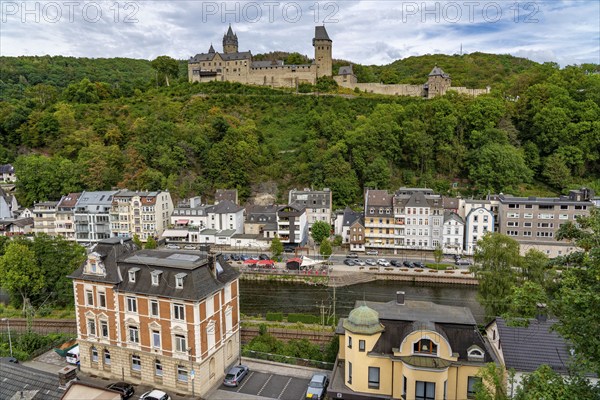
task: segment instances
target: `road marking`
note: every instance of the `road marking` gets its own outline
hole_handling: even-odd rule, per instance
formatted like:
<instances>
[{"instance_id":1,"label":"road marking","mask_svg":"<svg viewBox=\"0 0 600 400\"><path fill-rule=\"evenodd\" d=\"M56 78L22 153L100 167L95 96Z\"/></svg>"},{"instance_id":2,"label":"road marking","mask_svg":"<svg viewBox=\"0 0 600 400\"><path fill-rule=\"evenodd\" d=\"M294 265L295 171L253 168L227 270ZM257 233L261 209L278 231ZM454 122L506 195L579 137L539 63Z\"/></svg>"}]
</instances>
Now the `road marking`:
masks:
<instances>
[{"instance_id":1,"label":"road marking","mask_svg":"<svg viewBox=\"0 0 600 400\"><path fill-rule=\"evenodd\" d=\"M254 372L253 370L249 375L245 377L244 381L241 386L238 386L238 390L237 388L236 392L239 392L245 385L250 379L253 376Z\"/></svg>"},{"instance_id":2,"label":"road marking","mask_svg":"<svg viewBox=\"0 0 600 400\"><path fill-rule=\"evenodd\" d=\"M278 399L281 399L281 397L287 388L290 383L292 379L291 376L286 383L283 389L278 397Z\"/></svg>"},{"instance_id":3,"label":"road marking","mask_svg":"<svg viewBox=\"0 0 600 400\"><path fill-rule=\"evenodd\" d=\"M260 396L262 392L271 379L272 379L273 375L272 373L267 380L263 385L257 394L259 396Z\"/></svg>"}]
</instances>

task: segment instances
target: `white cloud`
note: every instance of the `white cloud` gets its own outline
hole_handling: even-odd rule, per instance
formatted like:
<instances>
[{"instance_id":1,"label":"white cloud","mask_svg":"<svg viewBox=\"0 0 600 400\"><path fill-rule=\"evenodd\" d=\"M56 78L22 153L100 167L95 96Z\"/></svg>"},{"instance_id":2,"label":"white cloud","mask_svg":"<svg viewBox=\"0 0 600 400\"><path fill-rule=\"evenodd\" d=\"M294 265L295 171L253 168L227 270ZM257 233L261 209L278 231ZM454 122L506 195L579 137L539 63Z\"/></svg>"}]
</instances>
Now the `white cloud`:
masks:
<instances>
[{"instance_id":1,"label":"white cloud","mask_svg":"<svg viewBox=\"0 0 600 400\"><path fill-rule=\"evenodd\" d=\"M526 3L481 0L476 2L448 1L356 1L318 2L297 0L273 2L263 1L151 1L80 1L76 7L68 6L69 2L0 2L1 33L0 48L2 55L66 55L88 57L128 57L150 59L163 54L185 59L199 52L205 52L211 43L220 51L222 37L230 21L239 38L240 49L257 53L277 50L298 52L311 55L314 26L324 22L333 41L334 57L364 64L386 64L399 58L430 53L456 54L462 46L465 52L507 53L540 61L553 61L563 65L586 62L600 63L600 29L598 21L600 2L543 0ZM529 8L515 9L515 4L530 4ZM53 8L47 4L58 5L59 16Z\"/></svg>"}]
</instances>

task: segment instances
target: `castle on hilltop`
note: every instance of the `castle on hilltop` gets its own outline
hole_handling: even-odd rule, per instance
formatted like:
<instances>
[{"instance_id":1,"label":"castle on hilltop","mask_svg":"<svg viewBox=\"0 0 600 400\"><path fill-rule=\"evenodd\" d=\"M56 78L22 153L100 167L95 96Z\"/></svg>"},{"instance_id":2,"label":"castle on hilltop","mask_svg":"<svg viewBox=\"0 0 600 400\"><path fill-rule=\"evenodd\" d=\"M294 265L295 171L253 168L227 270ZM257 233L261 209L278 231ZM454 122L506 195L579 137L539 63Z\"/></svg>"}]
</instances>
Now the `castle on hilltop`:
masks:
<instances>
[{"instance_id":1,"label":"castle on hilltop","mask_svg":"<svg viewBox=\"0 0 600 400\"><path fill-rule=\"evenodd\" d=\"M211 44L208 53L200 53L190 59L188 63L188 76L190 82L227 81L274 87L294 87L301 83L315 84L319 77L332 75L332 42L324 26L316 26L313 41L315 55L314 60L311 64L285 65L282 60L268 61L253 61L251 51L240 52L238 48L238 38L230 26L223 38L223 53L216 52Z\"/></svg>"},{"instance_id":2,"label":"castle on hilltop","mask_svg":"<svg viewBox=\"0 0 600 400\"><path fill-rule=\"evenodd\" d=\"M316 26L313 40L314 54L314 59L311 64L285 65L282 60L266 61L254 61L250 51L239 52L238 38L230 26L223 38L223 53L216 52L212 44L207 53L200 53L188 60L188 78L190 82L227 81L271 87L296 87L301 83L316 84L318 78L325 76L332 76L333 61L332 56L332 42L324 26ZM365 92L388 95L399 95L430 98L443 95L448 91L454 91L473 96L489 93L490 88L482 89L471 89L464 87L452 87L450 76L436 65L428 76L428 81L421 85L368 83L358 83L351 66L340 67L338 75L332 78L342 87Z\"/></svg>"}]
</instances>

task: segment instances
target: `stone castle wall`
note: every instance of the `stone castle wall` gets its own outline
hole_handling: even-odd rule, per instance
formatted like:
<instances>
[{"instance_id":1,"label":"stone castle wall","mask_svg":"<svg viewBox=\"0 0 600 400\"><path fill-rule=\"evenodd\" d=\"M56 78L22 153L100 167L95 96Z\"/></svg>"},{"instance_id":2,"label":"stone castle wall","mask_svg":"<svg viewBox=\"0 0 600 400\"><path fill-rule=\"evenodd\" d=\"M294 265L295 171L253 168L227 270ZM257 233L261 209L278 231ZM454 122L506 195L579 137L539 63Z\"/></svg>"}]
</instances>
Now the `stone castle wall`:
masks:
<instances>
[{"instance_id":1,"label":"stone castle wall","mask_svg":"<svg viewBox=\"0 0 600 400\"><path fill-rule=\"evenodd\" d=\"M485 89L474 89L463 87L451 87L446 90L451 91L455 91L459 93L460 94L464 94L469 95L475 97L481 95L490 93L490 89L489 87Z\"/></svg>"},{"instance_id":2,"label":"stone castle wall","mask_svg":"<svg viewBox=\"0 0 600 400\"><path fill-rule=\"evenodd\" d=\"M193 69L199 68L197 64L188 64L188 71L191 82L226 81L263 86L278 87L295 87L297 83L303 83L316 84L316 64L304 65L291 65L251 68L253 67L237 68L237 72L227 71L218 73L214 76L202 77L198 75L193 75Z\"/></svg>"},{"instance_id":3,"label":"stone castle wall","mask_svg":"<svg viewBox=\"0 0 600 400\"><path fill-rule=\"evenodd\" d=\"M410 96L423 97L423 85L393 84L369 83L337 82L342 87L353 89L358 87L360 91L370 93L389 95Z\"/></svg>"}]
</instances>

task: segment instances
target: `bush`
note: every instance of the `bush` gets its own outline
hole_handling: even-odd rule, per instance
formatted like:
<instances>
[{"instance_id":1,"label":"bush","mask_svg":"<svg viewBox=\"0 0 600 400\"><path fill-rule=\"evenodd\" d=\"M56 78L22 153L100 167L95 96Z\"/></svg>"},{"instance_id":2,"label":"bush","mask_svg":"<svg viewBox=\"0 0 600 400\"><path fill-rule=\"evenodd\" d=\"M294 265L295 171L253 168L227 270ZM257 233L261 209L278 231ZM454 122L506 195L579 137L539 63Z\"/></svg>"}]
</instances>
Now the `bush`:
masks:
<instances>
[{"instance_id":1,"label":"bush","mask_svg":"<svg viewBox=\"0 0 600 400\"><path fill-rule=\"evenodd\" d=\"M287 321L291 323L299 322L307 324L319 324L320 322L320 318L314 315L304 314L294 313L290 313L287 317Z\"/></svg>"},{"instance_id":2,"label":"bush","mask_svg":"<svg viewBox=\"0 0 600 400\"><path fill-rule=\"evenodd\" d=\"M268 321L272 321L279 322L283 321L283 313L279 312L267 312L266 315L266 320Z\"/></svg>"}]
</instances>

